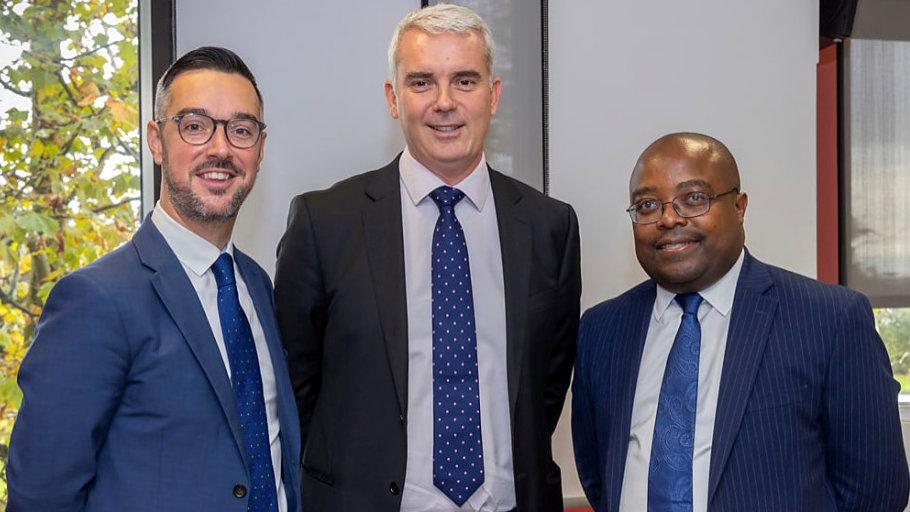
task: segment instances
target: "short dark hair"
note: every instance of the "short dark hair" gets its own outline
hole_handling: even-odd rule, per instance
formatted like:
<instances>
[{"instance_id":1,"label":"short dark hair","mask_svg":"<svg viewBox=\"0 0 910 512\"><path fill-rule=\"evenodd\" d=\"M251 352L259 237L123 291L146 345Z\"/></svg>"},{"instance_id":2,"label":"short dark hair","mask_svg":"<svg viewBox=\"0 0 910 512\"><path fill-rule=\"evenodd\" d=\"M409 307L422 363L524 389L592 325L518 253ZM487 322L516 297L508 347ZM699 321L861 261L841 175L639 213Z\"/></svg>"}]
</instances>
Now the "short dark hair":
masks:
<instances>
[{"instance_id":1,"label":"short dark hair","mask_svg":"<svg viewBox=\"0 0 910 512\"><path fill-rule=\"evenodd\" d=\"M158 82L155 97L155 119L162 117L169 101L171 83L182 73L194 70L212 70L227 73L238 74L250 81L253 86L260 104L263 105L263 99L254 76L246 64L237 54L230 50L222 47L205 46L193 50L185 54L172 64L164 73Z\"/></svg>"}]
</instances>

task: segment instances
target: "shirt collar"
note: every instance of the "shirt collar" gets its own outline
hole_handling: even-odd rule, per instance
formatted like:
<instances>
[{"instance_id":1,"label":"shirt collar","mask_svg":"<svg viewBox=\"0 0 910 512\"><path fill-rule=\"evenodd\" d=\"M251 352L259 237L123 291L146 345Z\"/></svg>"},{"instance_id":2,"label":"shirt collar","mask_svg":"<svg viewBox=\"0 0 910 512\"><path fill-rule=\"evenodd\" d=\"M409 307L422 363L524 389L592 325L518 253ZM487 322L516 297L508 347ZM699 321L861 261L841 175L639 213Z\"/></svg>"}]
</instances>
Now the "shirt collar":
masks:
<instances>
[{"instance_id":1,"label":"shirt collar","mask_svg":"<svg viewBox=\"0 0 910 512\"><path fill-rule=\"evenodd\" d=\"M233 255L233 246L232 239L228 241L223 251L176 221L164 210L158 201L152 213L151 219L156 227L175 254L180 262L198 276L203 276L211 267L223 252Z\"/></svg>"},{"instance_id":2,"label":"shirt collar","mask_svg":"<svg viewBox=\"0 0 910 512\"><path fill-rule=\"evenodd\" d=\"M414 158L406 146L399 161L400 178L412 203L416 206L426 198L435 189L446 184L437 176ZM479 211L483 210L485 203L491 192L491 187L488 170L484 154L480 161L473 171L464 180L453 186L462 191L473 206Z\"/></svg>"},{"instance_id":3,"label":"shirt collar","mask_svg":"<svg viewBox=\"0 0 910 512\"><path fill-rule=\"evenodd\" d=\"M736 286L744 259L744 249L734 264L723 277L707 288L698 292L709 305L723 316L727 317L731 311L735 295ZM653 319L659 322L663 321L665 314L671 305L675 303L674 299L676 294L667 290L658 284L653 313ZM699 310L705 312L698 315L701 320L708 310Z\"/></svg>"}]
</instances>

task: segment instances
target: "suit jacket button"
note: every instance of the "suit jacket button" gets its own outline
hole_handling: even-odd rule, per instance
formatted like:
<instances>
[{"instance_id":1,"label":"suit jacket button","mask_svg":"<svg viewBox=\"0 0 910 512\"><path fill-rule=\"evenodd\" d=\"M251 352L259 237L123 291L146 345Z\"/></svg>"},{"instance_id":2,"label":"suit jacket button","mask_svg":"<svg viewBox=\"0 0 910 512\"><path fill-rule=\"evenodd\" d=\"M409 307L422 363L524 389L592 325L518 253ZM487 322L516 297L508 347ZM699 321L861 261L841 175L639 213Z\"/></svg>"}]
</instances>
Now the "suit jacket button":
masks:
<instances>
[{"instance_id":1,"label":"suit jacket button","mask_svg":"<svg viewBox=\"0 0 910 512\"><path fill-rule=\"evenodd\" d=\"M233 487L233 495L237 498L243 498L245 497L247 493L247 489L244 485L240 484L238 484Z\"/></svg>"},{"instance_id":2,"label":"suit jacket button","mask_svg":"<svg viewBox=\"0 0 910 512\"><path fill-rule=\"evenodd\" d=\"M396 482L391 482L389 487L389 491L393 496L397 496L400 492L400 488Z\"/></svg>"}]
</instances>

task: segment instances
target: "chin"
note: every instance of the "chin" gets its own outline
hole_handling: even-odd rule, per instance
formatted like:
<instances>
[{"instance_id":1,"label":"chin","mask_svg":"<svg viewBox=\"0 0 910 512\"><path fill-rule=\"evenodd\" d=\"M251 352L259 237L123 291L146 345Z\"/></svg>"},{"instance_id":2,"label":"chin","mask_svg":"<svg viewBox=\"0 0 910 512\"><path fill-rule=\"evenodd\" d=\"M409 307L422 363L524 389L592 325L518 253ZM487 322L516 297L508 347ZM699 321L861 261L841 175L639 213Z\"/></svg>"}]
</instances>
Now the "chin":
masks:
<instances>
[{"instance_id":1,"label":"chin","mask_svg":"<svg viewBox=\"0 0 910 512\"><path fill-rule=\"evenodd\" d=\"M703 272L698 269L689 268L669 269L665 269L653 271L648 273L656 282L665 288L675 290L684 289L684 291L699 291L697 290L690 290L687 288L696 286L703 276Z\"/></svg>"}]
</instances>

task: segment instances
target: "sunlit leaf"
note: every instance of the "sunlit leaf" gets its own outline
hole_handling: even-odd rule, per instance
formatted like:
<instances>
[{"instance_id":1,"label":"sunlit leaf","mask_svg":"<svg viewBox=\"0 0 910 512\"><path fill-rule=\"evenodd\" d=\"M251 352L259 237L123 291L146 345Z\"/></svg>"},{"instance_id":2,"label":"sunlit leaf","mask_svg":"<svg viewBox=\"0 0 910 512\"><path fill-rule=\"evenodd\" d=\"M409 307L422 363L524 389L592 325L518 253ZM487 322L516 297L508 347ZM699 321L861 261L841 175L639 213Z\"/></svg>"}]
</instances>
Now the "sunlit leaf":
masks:
<instances>
[{"instance_id":1,"label":"sunlit leaf","mask_svg":"<svg viewBox=\"0 0 910 512\"><path fill-rule=\"evenodd\" d=\"M0 113L0 287L5 293L0 296L0 466L2 469L11 426L21 395L15 387L14 375L34 332L36 319L54 283L62 276L90 262L127 240L137 225L136 213L129 205L95 214L89 210L138 194L138 177L124 170L135 169L139 163L125 156L105 159L105 149L125 145L138 149L138 101L137 2L130 0L80 0L73 2L0 2L0 41L10 49L29 49L0 63L0 78L29 95L33 105L11 108L4 104ZM103 34L89 28L107 13ZM107 31L118 31L123 38L108 49L98 47L120 38ZM0 509L5 497L5 483L0 472ZM25 7L11 16L11 6L20 3Z\"/></svg>"},{"instance_id":2,"label":"sunlit leaf","mask_svg":"<svg viewBox=\"0 0 910 512\"><path fill-rule=\"evenodd\" d=\"M101 94L99 88L94 82L87 81L79 86L78 90L80 98L78 102L78 106L84 106L91 105Z\"/></svg>"},{"instance_id":3,"label":"sunlit leaf","mask_svg":"<svg viewBox=\"0 0 910 512\"><path fill-rule=\"evenodd\" d=\"M125 130L130 130L135 129L138 123L139 116L136 108L112 96L109 96L106 102L106 106L110 111L113 117L118 121L123 124Z\"/></svg>"},{"instance_id":4,"label":"sunlit leaf","mask_svg":"<svg viewBox=\"0 0 910 512\"><path fill-rule=\"evenodd\" d=\"M57 221L44 215L32 211L24 213L16 218L16 224L24 230L32 232L48 234L54 233L58 227Z\"/></svg>"}]
</instances>

